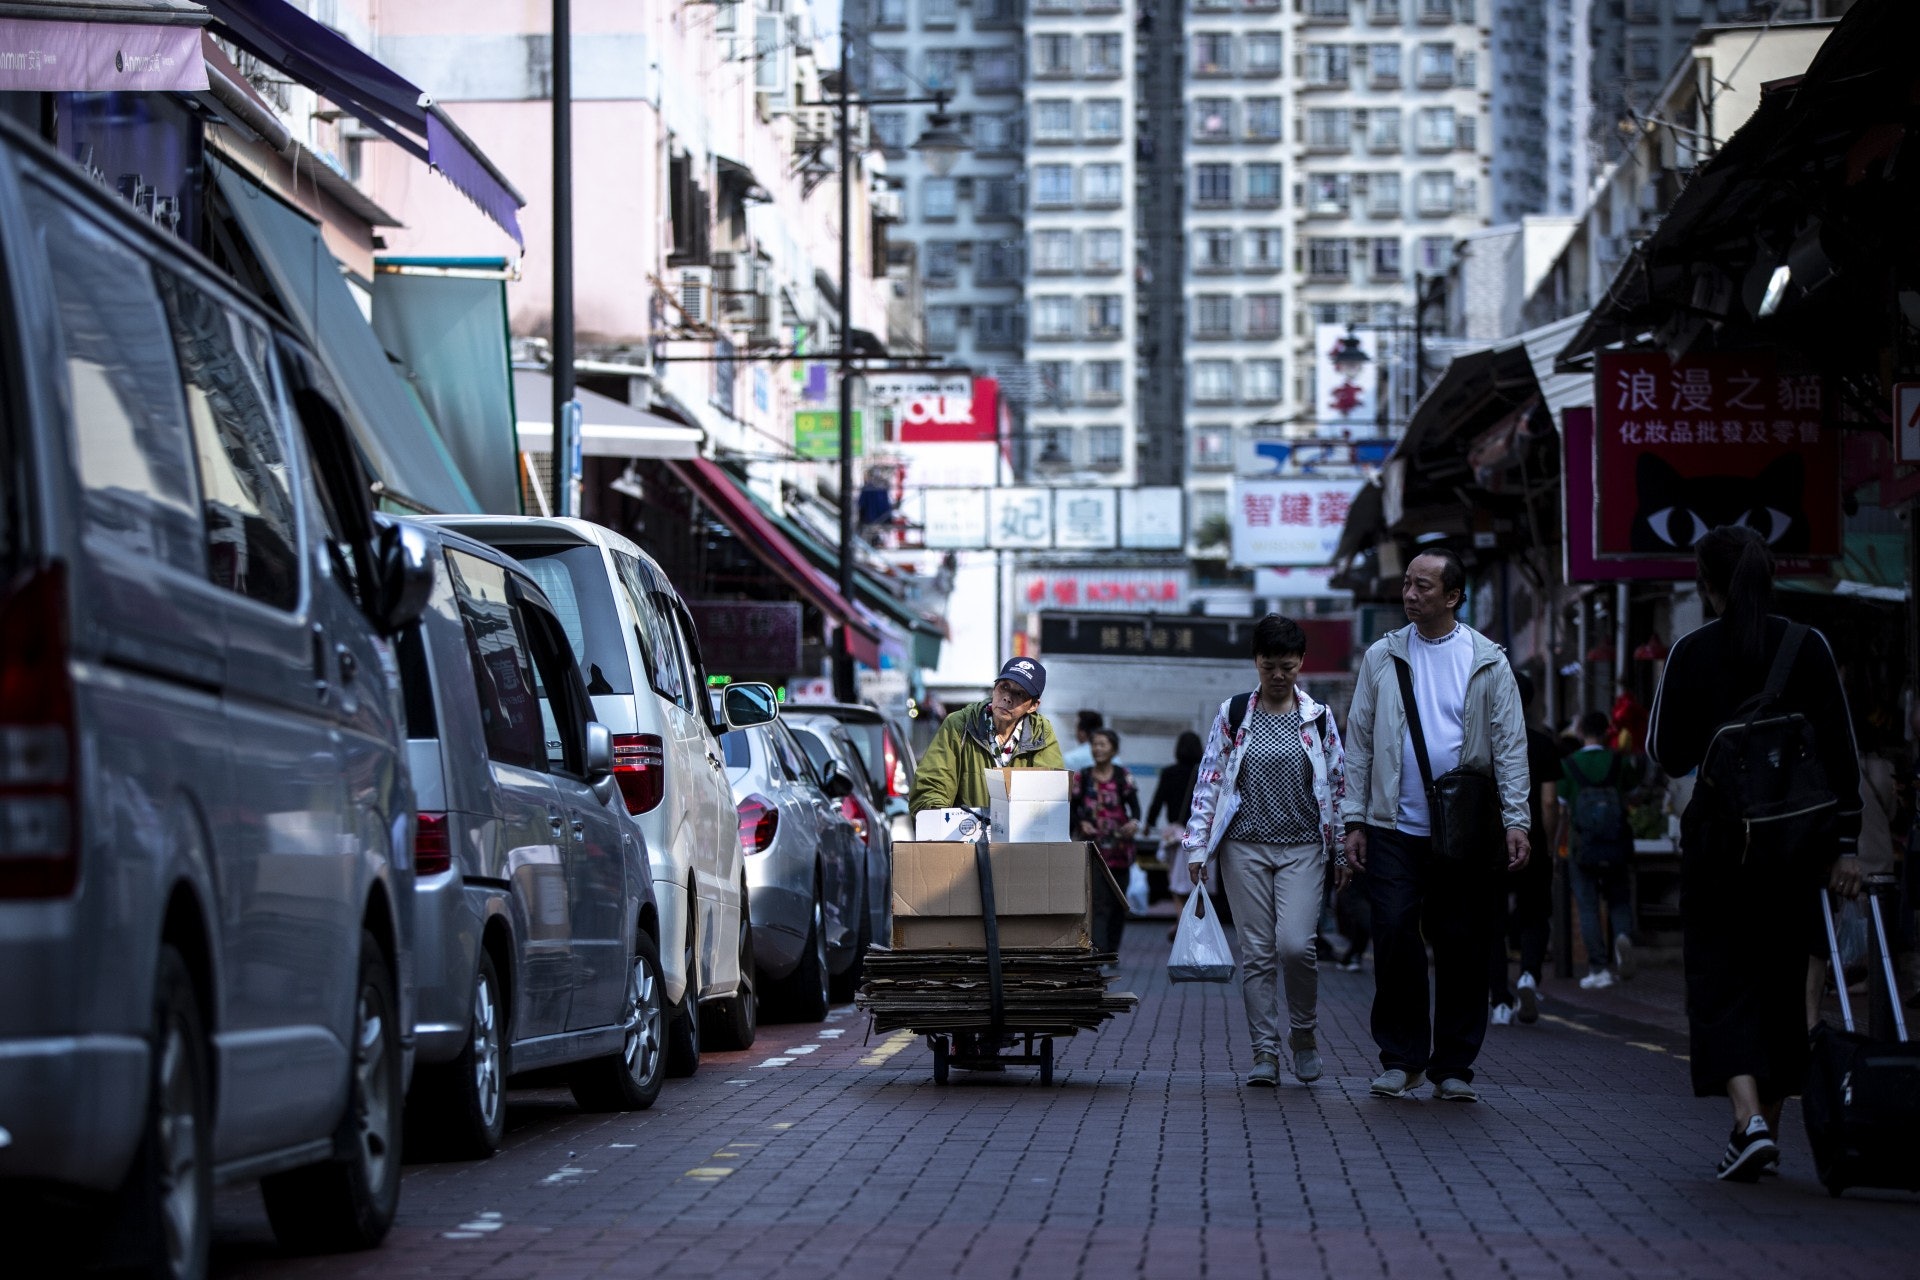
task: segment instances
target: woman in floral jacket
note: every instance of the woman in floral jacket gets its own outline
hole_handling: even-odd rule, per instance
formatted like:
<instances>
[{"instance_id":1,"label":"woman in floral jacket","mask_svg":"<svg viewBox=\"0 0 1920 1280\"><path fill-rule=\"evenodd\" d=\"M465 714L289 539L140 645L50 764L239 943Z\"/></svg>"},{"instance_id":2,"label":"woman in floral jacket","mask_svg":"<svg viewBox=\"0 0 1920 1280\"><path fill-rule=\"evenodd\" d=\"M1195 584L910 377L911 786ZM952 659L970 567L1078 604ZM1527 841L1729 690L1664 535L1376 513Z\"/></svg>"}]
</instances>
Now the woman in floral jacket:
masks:
<instances>
[{"instance_id":1,"label":"woman in floral jacket","mask_svg":"<svg viewBox=\"0 0 1920 1280\"><path fill-rule=\"evenodd\" d=\"M1217 860L1236 926L1245 1003L1252 1034L1255 1064L1247 1083L1272 1087L1279 1082L1277 976L1284 978L1293 1074L1304 1084L1318 1078L1316 939L1329 863L1340 888L1350 876L1336 820L1345 787L1344 754L1331 711L1295 686L1306 652L1306 635L1295 621L1271 613L1256 628L1252 646L1260 686L1222 704L1212 727L1194 791L1184 850L1196 885L1205 885L1210 865Z\"/></svg>"}]
</instances>

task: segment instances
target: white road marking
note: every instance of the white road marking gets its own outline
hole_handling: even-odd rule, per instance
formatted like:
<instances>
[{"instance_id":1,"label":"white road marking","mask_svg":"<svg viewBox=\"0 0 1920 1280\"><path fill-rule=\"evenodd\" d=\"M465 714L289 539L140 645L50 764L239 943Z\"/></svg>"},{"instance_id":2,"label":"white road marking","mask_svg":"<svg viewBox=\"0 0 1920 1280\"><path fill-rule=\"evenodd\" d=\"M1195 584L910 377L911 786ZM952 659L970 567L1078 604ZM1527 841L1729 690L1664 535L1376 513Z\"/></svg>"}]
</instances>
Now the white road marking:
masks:
<instances>
[{"instance_id":1,"label":"white road marking","mask_svg":"<svg viewBox=\"0 0 1920 1280\"><path fill-rule=\"evenodd\" d=\"M816 1044L808 1044L792 1047L788 1052L795 1055L809 1054L817 1051L820 1046Z\"/></svg>"},{"instance_id":2,"label":"white road marking","mask_svg":"<svg viewBox=\"0 0 1920 1280\"><path fill-rule=\"evenodd\" d=\"M551 1185L559 1184L573 1178L577 1178L597 1171L584 1169L572 1166L565 1166L542 1180L544 1184Z\"/></svg>"},{"instance_id":3,"label":"white road marking","mask_svg":"<svg viewBox=\"0 0 1920 1280\"><path fill-rule=\"evenodd\" d=\"M777 1067L789 1064L794 1060L792 1057L782 1056L777 1056L766 1059L758 1065L761 1067Z\"/></svg>"}]
</instances>

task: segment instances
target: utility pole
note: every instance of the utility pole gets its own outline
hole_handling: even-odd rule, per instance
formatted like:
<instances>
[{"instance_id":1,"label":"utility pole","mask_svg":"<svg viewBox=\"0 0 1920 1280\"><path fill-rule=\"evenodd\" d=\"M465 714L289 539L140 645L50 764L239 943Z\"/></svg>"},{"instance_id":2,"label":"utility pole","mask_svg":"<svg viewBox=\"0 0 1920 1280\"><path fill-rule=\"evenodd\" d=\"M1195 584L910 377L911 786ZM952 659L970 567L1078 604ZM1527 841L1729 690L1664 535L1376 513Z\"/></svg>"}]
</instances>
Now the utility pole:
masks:
<instances>
[{"instance_id":1,"label":"utility pole","mask_svg":"<svg viewBox=\"0 0 1920 1280\"><path fill-rule=\"evenodd\" d=\"M855 493L854 489L852 307L852 187L850 19L848 0L841 0L837 107L841 240L840 244L838 318L839 414L838 418L840 517L837 574L837 588L850 613L854 606ZM852 704L856 697L851 615L840 628L840 642L833 659L834 693L838 701Z\"/></svg>"},{"instance_id":2,"label":"utility pole","mask_svg":"<svg viewBox=\"0 0 1920 1280\"><path fill-rule=\"evenodd\" d=\"M575 392L571 152L570 0L552 0L553 51L552 108L554 211L552 310L552 433L550 474L553 512L562 516L579 515L572 508L572 442L567 435Z\"/></svg>"}]
</instances>

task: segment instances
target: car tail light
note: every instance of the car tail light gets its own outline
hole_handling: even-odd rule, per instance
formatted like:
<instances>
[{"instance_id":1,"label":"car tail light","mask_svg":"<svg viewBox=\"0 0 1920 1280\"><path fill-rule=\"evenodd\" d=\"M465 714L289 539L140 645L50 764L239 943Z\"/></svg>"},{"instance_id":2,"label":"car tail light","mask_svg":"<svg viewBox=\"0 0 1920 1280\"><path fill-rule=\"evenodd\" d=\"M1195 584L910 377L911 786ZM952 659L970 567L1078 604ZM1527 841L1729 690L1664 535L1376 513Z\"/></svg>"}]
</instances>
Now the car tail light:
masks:
<instances>
[{"instance_id":1,"label":"car tail light","mask_svg":"<svg viewBox=\"0 0 1920 1280\"><path fill-rule=\"evenodd\" d=\"M761 853L771 847L777 830L779 813L773 802L758 794L751 794L737 804L740 843L744 852L750 854Z\"/></svg>"},{"instance_id":2,"label":"car tail light","mask_svg":"<svg viewBox=\"0 0 1920 1280\"><path fill-rule=\"evenodd\" d=\"M66 574L62 566L32 570L13 580L0 603L0 898L50 898L71 895L79 882L79 836L74 774L75 734L73 690L68 665Z\"/></svg>"},{"instance_id":3,"label":"car tail light","mask_svg":"<svg viewBox=\"0 0 1920 1280\"><path fill-rule=\"evenodd\" d=\"M887 793L890 798L899 797L903 794L904 769L891 733L885 733L883 737L883 761L887 782Z\"/></svg>"},{"instance_id":4,"label":"car tail light","mask_svg":"<svg viewBox=\"0 0 1920 1280\"><path fill-rule=\"evenodd\" d=\"M858 838L865 844L868 838L868 821L855 796L849 795L841 798L840 807L842 812L852 825Z\"/></svg>"},{"instance_id":5,"label":"car tail light","mask_svg":"<svg viewBox=\"0 0 1920 1280\"><path fill-rule=\"evenodd\" d=\"M414 868L417 875L431 875L448 871L451 865L451 850L447 814L438 812L421 812L416 815L416 827L414 841Z\"/></svg>"},{"instance_id":6,"label":"car tail light","mask_svg":"<svg viewBox=\"0 0 1920 1280\"><path fill-rule=\"evenodd\" d=\"M649 812L659 805L664 795L664 739L656 734L619 734L613 736L613 760L614 776L630 813L639 814Z\"/></svg>"}]
</instances>

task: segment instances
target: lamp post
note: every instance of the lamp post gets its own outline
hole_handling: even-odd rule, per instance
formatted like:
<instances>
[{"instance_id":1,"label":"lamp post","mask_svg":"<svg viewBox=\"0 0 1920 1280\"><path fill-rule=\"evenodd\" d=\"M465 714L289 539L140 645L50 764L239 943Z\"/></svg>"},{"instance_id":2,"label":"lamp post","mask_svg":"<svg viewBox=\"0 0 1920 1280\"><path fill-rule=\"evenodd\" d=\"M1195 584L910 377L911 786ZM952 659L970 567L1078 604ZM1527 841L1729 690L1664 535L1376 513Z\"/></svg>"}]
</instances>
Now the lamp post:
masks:
<instances>
[{"instance_id":1,"label":"lamp post","mask_svg":"<svg viewBox=\"0 0 1920 1280\"><path fill-rule=\"evenodd\" d=\"M844 0L840 20L838 84L833 103L837 115L841 234L839 272L838 329L839 408L838 413L840 511L837 587L851 614L854 598L855 493L853 479L853 438L852 253L853 231L852 192L853 179L851 126L853 106L867 104L851 96L851 30ZM945 177L968 145L944 111L948 95L941 92L927 98L887 98L889 105L930 104L935 107L925 132L912 146L935 176ZM851 625L844 624L832 665L835 699L850 703L856 699Z\"/></svg>"},{"instance_id":2,"label":"lamp post","mask_svg":"<svg viewBox=\"0 0 1920 1280\"><path fill-rule=\"evenodd\" d=\"M568 432L575 386L573 308L571 142L570 0L552 0L553 46L552 122L554 202L552 313L552 431L550 479L555 513L563 516L579 514L571 509L572 445Z\"/></svg>"}]
</instances>

